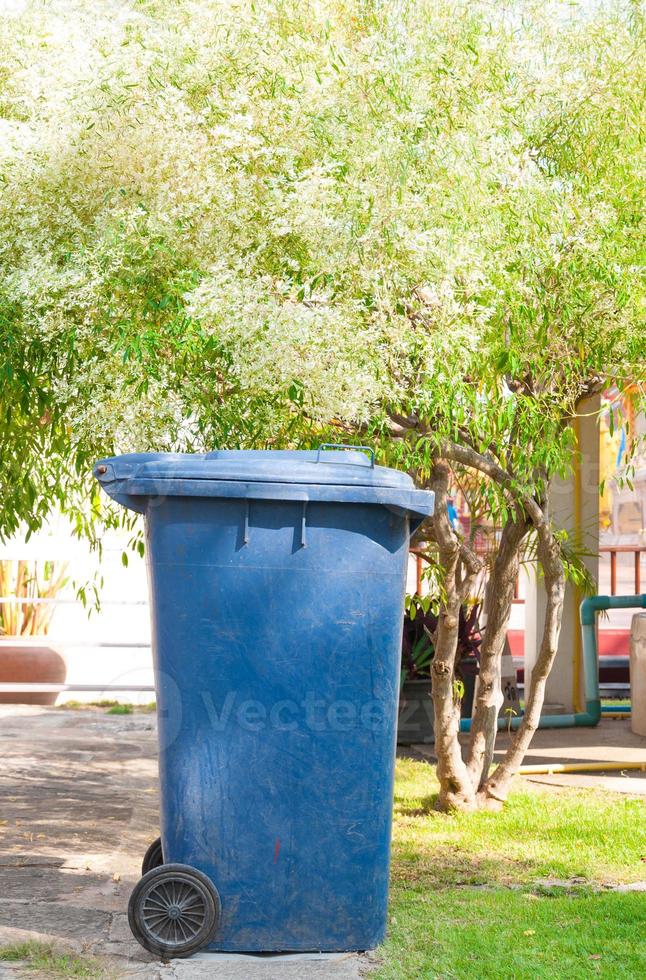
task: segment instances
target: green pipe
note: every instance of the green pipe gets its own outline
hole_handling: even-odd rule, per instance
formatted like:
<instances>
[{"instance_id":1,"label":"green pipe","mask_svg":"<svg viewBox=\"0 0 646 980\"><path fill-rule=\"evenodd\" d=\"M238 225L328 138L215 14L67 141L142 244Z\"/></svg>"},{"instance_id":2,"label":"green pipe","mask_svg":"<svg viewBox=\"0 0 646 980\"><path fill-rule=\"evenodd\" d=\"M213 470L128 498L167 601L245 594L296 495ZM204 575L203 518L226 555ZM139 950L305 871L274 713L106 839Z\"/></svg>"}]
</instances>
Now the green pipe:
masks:
<instances>
[{"instance_id":1,"label":"green pipe","mask_svg":"<svg viewBox=\"0 0 646 980\"><path fill-rule=\"evenodd\" d=\"M576 715L576 725L593 727L598 724L602 713L599 692L597 636L596 625L596 615L598 611L620 608L646 608L646 594L627 596L592 596L584 599L580 606L580 617L583 645L583 658L584 692L586 704L586 711Z\"/></svg>"},{"instance_id":2,"label":"green pipe","mask_svg":"<svg viewBox=\"0 0 646 980\"><path fill-rule=\"evenodd\" d=\"M603 596L599 595L586 598L580 605L580 621L582 630L584 691L586 710L582 712L540 716L538 728L592 727L598 724L602 714L599 690L597 639L596 630L596 615L597 611L619 608L646 608L646 594L627 596ZM498 718L498 730L505 730L509 728L516 730L522 722L521 716L510 719ZM471 719L461 719L460 731L467 732L471 730Z\"/></svg>"},{"instance_id":3,"label":"green pipe","mask_svg":"<svg viewBox=\"0 0 646 980\"><path fill-rule=\"evenodd\" d=\"M540 717L538 727L541 728L557 728L572 727L582 723L575 720L584 715L569 714L545 715ZM504 731L510 729L514 731L519 728L523 719L523 715L513 717L510 723L510 719L498 717L498 731ZM460 724L460 732L470 732L472 719L461 719Z\"/></svg>"}]
</instances>

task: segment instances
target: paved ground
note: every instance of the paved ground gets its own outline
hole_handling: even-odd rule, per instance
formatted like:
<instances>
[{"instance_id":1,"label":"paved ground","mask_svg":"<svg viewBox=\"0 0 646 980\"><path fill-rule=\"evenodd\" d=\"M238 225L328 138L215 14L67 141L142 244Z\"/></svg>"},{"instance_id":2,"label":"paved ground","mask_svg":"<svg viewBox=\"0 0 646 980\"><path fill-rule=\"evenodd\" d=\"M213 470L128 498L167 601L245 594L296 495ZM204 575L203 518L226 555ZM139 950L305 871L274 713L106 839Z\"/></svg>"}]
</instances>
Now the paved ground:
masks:
<instances>
[{"instance_id":1,"label":"paved ground","mask_svg":"<svg viewBox=\"0 0 646 980\"><path fill-rule=\"evenodd\" d=\"M128 896L140 874L141 856L158 831L156 739L154 715L114 716L95 710L72 711L0 705L0 947L29 940L55 941L77 952L103 957L112 975L146 980L212 977L230 980L357 980L362 958L350 955L321 959L237 957L204 954L167 965L155 961L131 938L126 915ZM0 961L0 978L24 976L18 967Z\"/></svg>"},{"instance_id":2,"label":"paved ground","mask_svg":"<svg viewBox=\"0 0 646 980\"><path fill-rule=\"evenodd\" d=\"M596 728L541 729L537 732L525 759L527 765L592 762L617 764L628 761L646 764L646 738L632 734L629 719L603 719ZM646 771L609 769L589 774L570 774L534 775L530 777L531 781L548 785L596 788L646 796ZM433 745L417 745L412 748L415 755L435 761ZM506 750L509 740L507 733L499 733L496 745L496 758L500 759ZM468 736L464 736L463 741L468 741Z\"/></svg>"},{"instance_id":3,"label":"paved ground","mask_svg":"<svg viewBox=\"0 0 646 980\"><path fill-rule=\"evenodd\" d=\"M646 763L646 738L632 734L629 719L604 719L597 728L551 729L539 730L525 760L526 764L548 764L552 762L611 762L617 764L624 762ZM537 775L531 777L532 782L561 786L598 788L636 795L646 795L646 770L619 769L589 773ZM501 736L498 755L504 750L506 736Z\"/></svg>"},{"instance_id":4,"label":"paved ground","mask_svg":"<svg viewBox=\"0 0 646 980\"><path fill-rule=\"evenodd\" d=\"M95 710L72 711L0 705L0 946L32 939L52 940L76 951L103 957L113 976L145 980L212 977L239 980L358 980L363 959L352 955L320 959L236 957L207 954L166 965L154 961L130 936L126 915L128 896L139 875L142 854L157 833L158 815L155 715L114 716ZM628 721L604 720L597 729L540 730L528 756L527 763L558 761L646 761L646 739L631 735ZM532 777L538 781L646 793L646 771L587 775ZM0 962L0 980L22 976L18 967ZM415 746L412 752L432 759L432 746ZM499 738L499 752L505 751L506 734Z\"/></svg>"}]
</instances>

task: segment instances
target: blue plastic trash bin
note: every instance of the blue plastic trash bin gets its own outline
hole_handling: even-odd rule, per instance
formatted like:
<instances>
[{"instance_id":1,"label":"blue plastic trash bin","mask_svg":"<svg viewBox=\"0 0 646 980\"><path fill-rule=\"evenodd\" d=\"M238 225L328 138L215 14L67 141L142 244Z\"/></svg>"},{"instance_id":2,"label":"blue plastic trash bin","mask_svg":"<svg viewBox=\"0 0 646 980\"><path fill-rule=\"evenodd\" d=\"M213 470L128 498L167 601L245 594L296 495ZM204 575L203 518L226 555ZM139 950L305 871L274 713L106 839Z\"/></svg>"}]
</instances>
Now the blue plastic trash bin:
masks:
<instances>
[{"instance_id":1,"label":"blue plastic trash bin","mask_svg":"<svg viewBox=\"0 0 646 980\"><path fill-rule=\"evenodd\" d=\"M138 453L101 460L93 469L104 490L119 503L145 515L160 746L161 838L149 850L128 911L135 937L151 952L164 956L185 956L204 946L227 951L347 951L374 948L385 936L403 607L410 533L433 509L433 493L416 490L408 474L375 465L372 451L326 446L317 451L218 451L202 455Z\"/></svg>"}]
</instances>

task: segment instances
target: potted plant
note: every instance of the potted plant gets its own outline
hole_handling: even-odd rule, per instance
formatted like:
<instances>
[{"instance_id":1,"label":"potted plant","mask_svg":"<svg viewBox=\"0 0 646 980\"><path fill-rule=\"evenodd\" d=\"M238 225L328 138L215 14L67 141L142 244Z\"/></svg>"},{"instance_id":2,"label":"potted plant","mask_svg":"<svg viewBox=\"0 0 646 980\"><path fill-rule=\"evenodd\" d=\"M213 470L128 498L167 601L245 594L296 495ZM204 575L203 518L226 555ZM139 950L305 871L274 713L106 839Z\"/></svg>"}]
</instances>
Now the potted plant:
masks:
<instances>
[{"instance_id":1,"label":"potted plant","mask_svg":"<svg viewBox=\"0 0 646 980\"><path fill-rule=\"evenodd\" d=\"M398 731L398 744L427 743L434 741L431 665L434 653L434 638L438 623L438 617L432 610L432 601L430 597L411 596L407 598L403 630ZM468 607L461 607L458 630L458 674L461 680L461 717L471 717L475 680L478 670L478 655L481 639L479 624L480 603L475 603Z\"/></svg>"},{"instance_id":2,"label":"potted plant","mask_svg":"<svg viewBox=\"0 0 646 980\"><path fill-rule=\"evenodd\" d=\"M12 601L0 603L0 637L5 641L10 638L46 637L54 610L53 603L33 601L53 599L67 582L65 565L49 561L39 563L35 562L1 560L0 565L0 595ZM59 652L46 644L22 645L1 642L0 647L0 683L64 683L66 675L66 664ZM13 703L51 705L56 701L57 693L8 693L0 693L0 704Z\"/></svg>"}]
</instances>

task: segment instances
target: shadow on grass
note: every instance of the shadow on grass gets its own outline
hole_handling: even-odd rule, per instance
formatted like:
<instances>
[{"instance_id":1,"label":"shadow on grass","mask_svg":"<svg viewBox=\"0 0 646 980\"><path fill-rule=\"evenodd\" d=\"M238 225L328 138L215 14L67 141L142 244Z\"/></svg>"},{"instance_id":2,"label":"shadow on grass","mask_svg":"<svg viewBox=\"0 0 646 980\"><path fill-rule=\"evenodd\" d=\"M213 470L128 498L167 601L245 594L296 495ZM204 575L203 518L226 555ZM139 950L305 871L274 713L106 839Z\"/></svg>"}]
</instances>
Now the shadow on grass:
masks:
<instances>
[{"instance_id":1,"label":"shadow on grass","mask_svg":"<svg viewBox=\"0 0 646 980\"><path fill-rule=\"evenodd\" d=\"M470 854L458 848L446 848L440 853L423 853L404 841L394 842L393 853L394 860L391 875L393 883L414 887L421 886L432 889L460 886L479 887L507 886L531 881L536 875L537 870L531 861L495 855L487 856Z\"/></svg>"},{"instance_id":2,"label":"shadow on grass","mask_svg":"<svg viewBox=\"0 0 646 980\"><path fill-rule=\"evenodd\" d=\"M417 806L406 805L406 799L395 797L394 808L394 813L408 817L421 817L428 816L434 813L438 813L437 804L439 797L439 793L433 793L423 797Z\"/></svg>"},{"instance_id":3,"label":"shadow on grass","mask_svg":"<svg viewBox=\"0 0 646 980\"><path fill-rule=\"evenodd\" d=\"M601 794L585 790L559 791L558 795L533 788L519 787L512 792L507 803L500 812L478 810L468 813L442 813L435 809L439 789L435 773L427 763L399 757L393 817L393 876L396 881L410 879L434 888L459 884L484 885L525 885L544 878L571 879L608 883L644 880L645 810L643 799L632 799L619 794Z\"/></svg>"}]
</instances>

